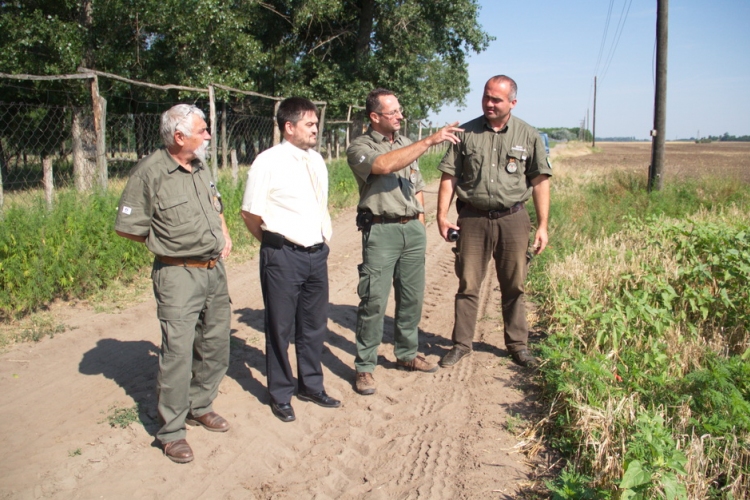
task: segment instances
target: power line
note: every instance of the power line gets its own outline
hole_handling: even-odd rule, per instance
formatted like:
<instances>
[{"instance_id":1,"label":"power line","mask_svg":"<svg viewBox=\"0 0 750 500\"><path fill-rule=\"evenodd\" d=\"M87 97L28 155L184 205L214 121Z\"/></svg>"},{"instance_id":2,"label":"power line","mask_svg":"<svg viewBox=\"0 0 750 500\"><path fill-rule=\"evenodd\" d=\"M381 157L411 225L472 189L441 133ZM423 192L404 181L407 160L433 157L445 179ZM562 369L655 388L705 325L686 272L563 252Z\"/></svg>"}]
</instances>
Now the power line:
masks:
<instances>
[{"instance_id":1,"label":"power line","mask_svg":"<svg viewBox=\"0 0 750 500\"><path fill-rule=\"evenodd\" d=\"M624 16L621 11L620 20L618 21L618 25L615 36L615 40L611 48L601 79L604 79L608 71L611 62L623 31L629 12L632 0L627 1L627 11L625 8L625 2L623 5Z\"/></svg>"},{"instance_id":2,"label":"power line","mask_svg":"<svg viewBox=\"0 0 750 500\"><path fill-rule=\"evenodd\" d=\"M599 52L595 66L594 71L594 75L597 74L606 42L608 31L614 0L610 0L607 16L600 46Z\"/></svg>"}]
</instances>

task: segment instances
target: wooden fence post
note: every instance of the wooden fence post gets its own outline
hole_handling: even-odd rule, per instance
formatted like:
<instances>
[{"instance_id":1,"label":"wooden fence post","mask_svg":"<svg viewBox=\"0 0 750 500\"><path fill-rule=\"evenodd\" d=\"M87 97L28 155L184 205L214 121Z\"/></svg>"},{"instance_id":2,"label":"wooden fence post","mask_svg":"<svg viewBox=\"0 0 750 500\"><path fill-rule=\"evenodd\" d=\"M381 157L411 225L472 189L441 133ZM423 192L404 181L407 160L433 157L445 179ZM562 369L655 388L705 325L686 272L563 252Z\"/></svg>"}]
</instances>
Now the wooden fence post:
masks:
<instances>
[{"instance_id":1,"label":"wooden fence post","mask_svg":"<svg viewBox=\"0 0 750 500\"><path fill-rule=\"evenodd\" d=\"M328 106L324 104L320 111L320 115L318 127L318 140L317 149L319 153L322 142L322 138L325 128L325 123L326 107ZM330 153L329 158L330 160Z\"/></svg>"},{"instance_id":2,"label":"wooden fence post","mask_svg":"<svg viewBox=\"0 0 750 500\"><path fill-rule=\"evenodd\" d=\"M211 170L213 174L214 181L218 183L218 160L217 149L218 145L217 134L216 117L215 94L213 85L208 86L210 114L210 132L213 142L210 149L211 153Z\"/></svg>"},{"instance_id":3,"label":"wooden fence post","mask_svg":"<svg viewBox=\"0 0 750 500\"><path fill-rule=\"evenodd\" d=\"M280 104L280 101L276 101L274 105L274 110L272 119L273 121L273 146L278 145L281 141L281 132L278 126L276 118Z\"/></svg>"},{"instance_id":4,"label":"wooden fence post","mask_svg":"<svg viewBox=\"0 0 750 500\"><path fill-rule=\"evenodd\" d=\"M2 214L2 210L4 203L4 192L2 174L2 168L0 168L0 214Z\"/></svg>"},{"instance_id":5,"label":"wooden fence post","mask_svg":"<svg viewBox=\"0 0 750 500\"><path fill-rule=\"evenodd\" d=\"M42 158L43 170L43 181L45 197L48 212L51 211L53 207L54 183L52 157L46 156Z\"/></svg>"},{"instance_id":6,"label":"wooden fence post","mask_svg":"<svg viewBox=\"0 0 750 500\"><path fill-rule=\"evenodd\" d=\"M98 172L98 184L103 191L107 189L108 181L108 177L106 151L106 100L99 95L98 78L95 74L90 80L94 126L95 139L96 161L96 168Z\"/></svg>"},{"instance_id":7,"label":"wooden fence post","mask_svg":"<svg viewBox=\"0 0 750 500\"><path fill-rule=\"evenodd\" d=\"M222 117L221 122L221 133L222 155L222 169L226 169L228 166L228 155L229 151L227 141L227 108L226 101L223 101Z\"/></svg>"},{"instance_id":8,"label":"wooden fence post","mask_svg":"<svg viewBox=\"0 0 750 500\"><path fill-rule=\"evenodd\" d=\"M230 154L231 154L232 177L233 181L233 185L237 186L236 185L238 180L238 163L236 151L235 149L232 149Z\"/></svg>"}]
</instances>

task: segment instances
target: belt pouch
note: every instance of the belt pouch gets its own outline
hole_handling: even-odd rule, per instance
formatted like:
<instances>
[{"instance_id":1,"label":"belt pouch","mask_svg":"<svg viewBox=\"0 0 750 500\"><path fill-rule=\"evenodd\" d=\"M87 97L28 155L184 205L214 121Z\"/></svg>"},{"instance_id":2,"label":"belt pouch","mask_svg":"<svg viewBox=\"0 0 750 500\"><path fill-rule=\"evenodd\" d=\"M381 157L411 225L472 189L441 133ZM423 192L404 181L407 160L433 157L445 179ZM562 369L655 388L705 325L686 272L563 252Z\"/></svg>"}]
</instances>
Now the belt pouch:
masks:
<instances>
[{"instance_id":1,"label":"belt pouch","mask_svg":"<svg viewBox=\"0 0 750 500\"><path fill-rule=\"evenodd\" d=\"M285 240L284 236L280 234L268 231L264 231L262 243L276 249L280 249L283 245Z\"/></svg>"}]
</instances>

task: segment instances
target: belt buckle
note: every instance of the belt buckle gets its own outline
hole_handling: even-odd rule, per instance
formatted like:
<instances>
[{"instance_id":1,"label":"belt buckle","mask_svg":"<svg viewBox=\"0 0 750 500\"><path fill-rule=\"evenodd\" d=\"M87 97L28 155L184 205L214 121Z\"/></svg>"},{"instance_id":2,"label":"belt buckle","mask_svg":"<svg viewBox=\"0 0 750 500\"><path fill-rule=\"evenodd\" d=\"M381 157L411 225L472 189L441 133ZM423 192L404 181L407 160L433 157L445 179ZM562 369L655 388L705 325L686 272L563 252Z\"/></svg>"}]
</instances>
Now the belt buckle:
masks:
<instances>
[{"instance_id":1,"label":"belt buckle","mask_svg":"<svg viewBox=\"0 0 750 500\"><path fill-rule=\"evenodd\" d=\"M407 217L400 217L399 219L399 223L401 224L405 224L412 220L411 218Z\"/></svg>"},{"instance_id":2,"label":"belt buckle","mask_svg":"<svg viewBox=\"0 0 750 500\"><path fill-rule=\"evenodd\" d=\"M488 218L492 220L500 218L502 212L499 210L491 210L489 211L488 212Z\"/></svg>"}]
</instances>

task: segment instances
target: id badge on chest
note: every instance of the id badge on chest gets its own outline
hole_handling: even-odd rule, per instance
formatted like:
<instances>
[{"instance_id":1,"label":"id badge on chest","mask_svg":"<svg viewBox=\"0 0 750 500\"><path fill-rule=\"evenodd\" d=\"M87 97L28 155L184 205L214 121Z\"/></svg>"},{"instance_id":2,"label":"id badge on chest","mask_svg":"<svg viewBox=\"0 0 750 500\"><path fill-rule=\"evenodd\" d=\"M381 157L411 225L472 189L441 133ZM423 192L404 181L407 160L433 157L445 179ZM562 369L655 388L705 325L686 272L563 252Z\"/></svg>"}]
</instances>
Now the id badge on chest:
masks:
<instances>
[{"instance_id":1,"label":"id badge on chest","mask_svg":"<svg viewBox=\"0 0 750 500\"><path fill-rule=\"evenodd\" d=\"M410 168L410 172L409 179L412 185L415 185L417 181L417 168L416 170L413 166L411 167Z\"/></svg>"},{"instance_id":2,"label":"id badge on chest","mask_svg":"<svg viewBox=\"0 0 750 500\"><path fill-rule=\"evenodd\" d=\"M511 158L506 166L506 170L507 172L512 174L518 171L518 166L515 159Z\"/></svg>"}]
</instances>

